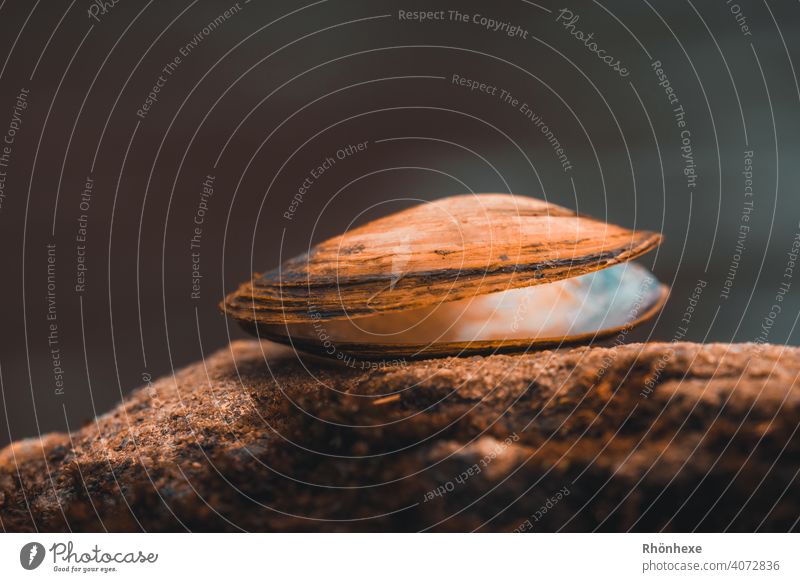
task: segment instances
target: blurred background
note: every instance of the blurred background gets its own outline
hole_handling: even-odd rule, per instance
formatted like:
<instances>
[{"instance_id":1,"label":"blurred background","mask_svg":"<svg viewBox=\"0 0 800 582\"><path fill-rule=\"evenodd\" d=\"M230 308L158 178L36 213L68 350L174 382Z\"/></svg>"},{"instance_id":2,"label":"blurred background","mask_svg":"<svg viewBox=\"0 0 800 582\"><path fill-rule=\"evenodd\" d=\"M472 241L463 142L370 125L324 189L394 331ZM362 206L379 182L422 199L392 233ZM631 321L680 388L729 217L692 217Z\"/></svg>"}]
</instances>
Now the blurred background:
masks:
<instances>
[{"instance_id":1,"label":"blurred background","mask_svg":"<svg viewBox=\"0 0 800 582\"><path fill-rule=\"evenodd\" d=\"M131 389L197 360L245 334L218 312L217 303L254 271L262 271L347 228L418 202L466 192L509 192L541 198L626 227L664 232L665 245L641 260L674 289L663 314L628 340L798 343L799 281L792 281L800 215L800 91L796 74L800 61L800 14L797 3L650 1L636 2L411 2L322 0L315 2L111 2L6 0L0 4L0 236L2 252L0 360L0 444L50 431L72 430L113 406ZM297 200L298 188L327 157L336 159ZM431 18L415 20L414 11L433 11ZM363 150L335 155L360 142Z\"/></svg>"}]
</instances>

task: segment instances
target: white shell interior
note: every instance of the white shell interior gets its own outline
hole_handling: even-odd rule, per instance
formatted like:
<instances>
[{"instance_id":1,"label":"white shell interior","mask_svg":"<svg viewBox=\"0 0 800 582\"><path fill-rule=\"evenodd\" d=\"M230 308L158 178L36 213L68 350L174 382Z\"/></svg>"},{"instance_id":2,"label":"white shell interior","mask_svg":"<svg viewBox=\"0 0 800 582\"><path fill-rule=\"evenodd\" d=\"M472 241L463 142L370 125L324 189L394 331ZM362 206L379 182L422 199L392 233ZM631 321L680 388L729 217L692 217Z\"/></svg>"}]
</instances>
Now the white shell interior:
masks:
<instances>
[{"instance_id":1,"label":"white shell interior","mask_svg":"<svg viewBox=\"0 0 800 582\"><path fill-rule=\"evenodd\" d=\"M304 340L383 345L523 339L538 340L593 334L607 329L623 327L640 319L661 300L664 291L662 286L648 270L634 263L624 263L574 278L455 301L441 303L425 308L343 320L318 320L308 324L294 324L273 327L278 334Z\"/></svg>"}]
</instances>

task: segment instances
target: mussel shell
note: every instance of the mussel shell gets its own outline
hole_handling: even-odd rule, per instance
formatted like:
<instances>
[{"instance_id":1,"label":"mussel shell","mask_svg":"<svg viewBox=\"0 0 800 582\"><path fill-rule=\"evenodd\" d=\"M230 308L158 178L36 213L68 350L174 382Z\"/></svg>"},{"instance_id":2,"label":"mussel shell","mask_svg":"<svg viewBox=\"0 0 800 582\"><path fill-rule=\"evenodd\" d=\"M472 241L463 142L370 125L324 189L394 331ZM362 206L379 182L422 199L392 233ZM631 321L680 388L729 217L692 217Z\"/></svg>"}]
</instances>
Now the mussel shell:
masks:
<instances>
[{"instance_id":1,"label":"mussel shell","mask_svg":"<svg viewBox=\"0 0 800 582\"><path fill-rule=\"evenodd\" d=\"M459 195L416 206L371 222L314 246L309 252L289 260L274 270L255 276L224 300L220 308L253 332L258 327L360 318L383 313L410 310L576 277L634 259L659 245L660 233L630 230L576 214L571 210L533 198L502 194Z\"/></svg>"},{"instance_id":2,"label":"mussel shell","mask_svg":"<svg viewBox=\"0 0 800 582\"><path fill-rule=\"evenodd\" d=\"M472 355L523 351L535 348L557 347L588 342L619 334L626 335L631 328L656 314L667 298L668 290L646 269L631 262L550 284L515 289L422 308L355 319L319 321L313 323L275 324L253 324L245 327L258 336L288 344L298 350L330 357L374 360L394 358L414 359L448 355Z\"/></svg>"}]
</instances>

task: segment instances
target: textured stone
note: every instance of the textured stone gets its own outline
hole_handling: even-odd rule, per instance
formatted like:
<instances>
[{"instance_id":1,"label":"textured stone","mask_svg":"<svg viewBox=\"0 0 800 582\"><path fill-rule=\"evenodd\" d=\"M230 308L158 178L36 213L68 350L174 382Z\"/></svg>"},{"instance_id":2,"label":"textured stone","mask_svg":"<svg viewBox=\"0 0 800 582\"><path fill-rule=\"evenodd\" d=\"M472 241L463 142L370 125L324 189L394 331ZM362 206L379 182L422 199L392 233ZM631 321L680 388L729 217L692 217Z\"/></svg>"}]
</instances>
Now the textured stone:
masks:
<instances>
[{"instance_id":1,"label":"textured stone","mask_svg":"<svg viewBox=\"0 0 800 582\"><path fill-rule=\"evenodd\" d=\"M626 530L781 531L796 529L800 511L797 476L800 465L800 445L795 437L800 417L800 349L749 344L640 344L541 352L526 355L440 359L363 371L309 359L301 363L289 351L269 343L237 342L215 355L132 393L121 405L71 435L53 434L14 443L0 452L0 521L6 531L247 530L511 530L556 531Z\"/></svg>"}]
</instances>

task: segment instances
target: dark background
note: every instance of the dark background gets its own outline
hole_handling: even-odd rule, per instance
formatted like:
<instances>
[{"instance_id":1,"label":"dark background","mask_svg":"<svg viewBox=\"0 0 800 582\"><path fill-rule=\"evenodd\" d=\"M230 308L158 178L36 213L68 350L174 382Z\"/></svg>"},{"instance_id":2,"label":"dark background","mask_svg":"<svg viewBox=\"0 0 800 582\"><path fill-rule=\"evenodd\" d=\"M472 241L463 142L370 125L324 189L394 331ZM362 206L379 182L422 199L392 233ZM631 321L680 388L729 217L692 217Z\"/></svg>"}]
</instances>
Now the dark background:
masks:
<instances>
[{"instance_id":1,"label":"dark background","mask_svg":"<svg viewBox=\"0 0 800 582\"><path fill-rule=\"evenodd\" d=\"M669 1L553 4L510 0L448 3L349 1L240 3L241 10L200 42L169 77L145 120L136 114L167 63L199 32L234 2L120 2L96 22L88 17L89 2L8 0L0 5L0 135L5 135L19 90L30 89L29 103L14 144L0 217L2 269L0 356L0 442L71 428L105 411L143 381L171 372L245 335L218 312L216 303L254 270L263 270L348 227L411 204L409 198L427 200L464 192L507 191L546 199L621 225L665 232L665 244L643 260L674 291L661 316L629 339L797 342L798 282L789 291L773 323L769 315L784 274L799 220L800 93L795 72L800 62L798 3L737 2L752 35L743 34L729 3ZM542 117L565 149L573 169L565 173L544 136L518 110L494 97L451 84L453 73L507 89ZM529 38L512 38L471 23L400 21L397 10L439 9L476 13L522 26ZM698 177L694 190L687 189L679 128L650 64L660 59L685 111ZM56 319L65 390L57 394L48 337L47 244L56 244ZM368 140L368 150L338 163L313 185L290 222L282 216L308 171L341 147ZM215 188L201 232L201 299L191 299L192 260L189 245L203 180L214 174ZM554 20L564 6L581 16L575 28L594 33L597 44L626 64L631 76L622 79ZM75 292L80 194L88 175L95 185L88 212L86 291ZM743 171L745 150L754 151L752 213L740 260L731 275L745 200ZM689 326L681 323L698 280L707 282ZM728 300L719 296L727 277L733 283Z\"/></svg>"}]
</instances>

